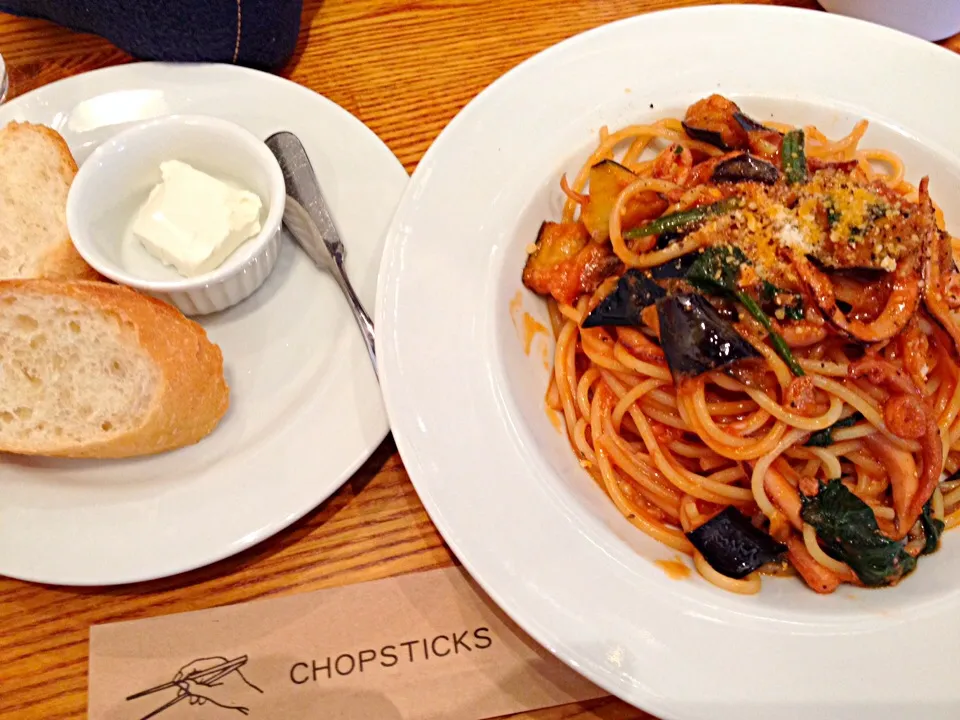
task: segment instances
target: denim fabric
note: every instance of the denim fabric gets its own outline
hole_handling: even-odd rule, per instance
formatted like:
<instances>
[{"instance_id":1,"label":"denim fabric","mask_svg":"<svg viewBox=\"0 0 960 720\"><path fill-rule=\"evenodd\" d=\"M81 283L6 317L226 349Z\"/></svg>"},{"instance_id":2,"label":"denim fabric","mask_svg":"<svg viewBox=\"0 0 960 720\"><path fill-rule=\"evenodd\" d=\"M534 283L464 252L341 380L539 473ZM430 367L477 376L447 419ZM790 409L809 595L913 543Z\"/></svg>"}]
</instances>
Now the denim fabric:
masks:
<instances>
[{"instance_id":1,"label":"denim fabric","mask_svg":"<svg viewBox=\"0 0 960 720\"><path fill-rule=\"evenodd\" d=\"M302 0L0 0L0 11L26 16L44 18L75 30L94 33L107 39L136 58L148 60L225 62L272 70L282 67L290 58L294 50L299 30Z\"/></svg>"}]
</instances>

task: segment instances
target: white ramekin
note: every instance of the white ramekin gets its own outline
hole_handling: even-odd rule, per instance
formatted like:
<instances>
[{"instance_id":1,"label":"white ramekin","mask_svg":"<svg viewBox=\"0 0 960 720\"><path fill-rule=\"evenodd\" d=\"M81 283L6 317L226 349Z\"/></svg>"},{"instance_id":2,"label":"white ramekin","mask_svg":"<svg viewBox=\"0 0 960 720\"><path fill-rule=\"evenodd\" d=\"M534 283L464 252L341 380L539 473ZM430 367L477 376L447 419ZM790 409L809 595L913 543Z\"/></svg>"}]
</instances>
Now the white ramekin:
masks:
<instances>
[{"instance_id":1,"label":"white ramekin","mask_svg":"<svg viewBox=\"0 0 960 720\"><path fill-rule=\"evenodd\" d=\"M960 29L960 0L819 0L820 4L827 10L834 13L846 15L880 24L932 41L938 41L955 35Z\"/></svg>"},{"instance_id":2,"label":"white ramekin","mask_svg":"<svg viewBox=\"0 0 960 720\"><path fill-rule=\"evenodd\" d=\"M263 284L275 266L280 247L280 231L286 194L281 168L265 144L247 130L224 120L202 116L173 115L140 123L121 132L98 147L82 165L72 185L67 200L67 222L72 241L83 258L103 276L173 304L187 315L202 315L226 309L249 297ZM157 260L131 251L129 226L150 191L160 180L160 162L177 159L222 179L232 181L260 196L262 204L261 231L234 251L216 270L186 279Z\"/></svg>"}]
</instances>

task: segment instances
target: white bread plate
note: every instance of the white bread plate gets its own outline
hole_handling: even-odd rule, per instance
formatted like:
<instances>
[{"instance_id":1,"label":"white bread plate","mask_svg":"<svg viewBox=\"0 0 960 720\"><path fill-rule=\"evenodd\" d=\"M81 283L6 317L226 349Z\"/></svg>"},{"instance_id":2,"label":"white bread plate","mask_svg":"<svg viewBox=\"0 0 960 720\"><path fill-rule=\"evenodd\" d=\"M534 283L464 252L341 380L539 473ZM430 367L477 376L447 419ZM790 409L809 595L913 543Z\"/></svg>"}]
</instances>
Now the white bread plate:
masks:
<instances>
[{"instance_id":1,"label":"white bread plate","mask_svg":"<svg viewBox=\"0 0 960 720\"><path fill-rule=\"evenodd\" d=\"M290 525L323 502L364 463L389 432L379 386L349 309L334 279L317 269L284 232L274 268L258 291L230 309L195 318L222 352L231 406L212 434L195 445L148 457L102 460L0 455L0 575L60 585L112 585L163 577L205 565L244 550ZM38 89L0 106L0 125L22 120L50 126L64 137L81 171L99 147L137 123L179 114L212 117L238 125L260 140L283 129L296 133L305 145L347 249L346 268L363 303L372 310L384 232L408 179L403 167L379 138L348 112L312 91L272 75L230 66L136 63L79 75Z\"/></svg>"}]
</instances>

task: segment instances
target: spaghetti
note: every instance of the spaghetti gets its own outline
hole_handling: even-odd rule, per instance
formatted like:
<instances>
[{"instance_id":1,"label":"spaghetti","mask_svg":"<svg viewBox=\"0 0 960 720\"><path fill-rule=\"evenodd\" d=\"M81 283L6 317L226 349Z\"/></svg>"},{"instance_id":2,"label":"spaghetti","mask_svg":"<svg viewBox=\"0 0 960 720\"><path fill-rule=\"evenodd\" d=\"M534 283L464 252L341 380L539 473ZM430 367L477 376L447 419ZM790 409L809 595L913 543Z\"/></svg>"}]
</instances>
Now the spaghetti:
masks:
<instances>
[{"instance_id":1,"label":"spaghetti","mask_svg":"<svg viewBox=\"0 0 960 720\"><path fill-rule=\"evenodd\" d=\"M958 274L941 213L930 199L926 178L917 188L906 182L903 162L891 151L860 147L868 122L860 121L846 137L832 141L815 128L755 122L728 99L715 95L691 105L685 117L601 132L599 144L572 181L560 180L566 201L560 222L544 222L522 273L526 287L547 297L557 346L547 404L561 414L574 452L631 524L672 549L691 555L696 570L711 583L736 593L757 593L764 574L797 574L816 592L830 593L841 584L893 586L914 569L920 556L937 549L941 531L960 524L960 330L956 320Z\"/></svg>"}]
</instances>

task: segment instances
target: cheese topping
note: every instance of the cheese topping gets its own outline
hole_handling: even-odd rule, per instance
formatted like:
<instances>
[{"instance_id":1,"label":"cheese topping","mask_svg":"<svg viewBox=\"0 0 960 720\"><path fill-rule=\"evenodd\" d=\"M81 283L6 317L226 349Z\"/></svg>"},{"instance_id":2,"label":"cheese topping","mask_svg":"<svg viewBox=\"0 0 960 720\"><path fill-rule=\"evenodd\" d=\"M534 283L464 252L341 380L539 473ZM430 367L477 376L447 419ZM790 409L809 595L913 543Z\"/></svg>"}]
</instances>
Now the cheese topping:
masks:
<instances>
[{"instance_id":1,"label":"cheese topping","mask_svg":"<svg viewBox=\"0 0 960 720\"><path fill-rule=\"evenodd\" d=\"M738 189L744 201L741 207L728 215L712 220L696 231L707 235L706 245L727 244L739 247L755 267L757 276L785 288L797 288L798 280L783 249L791 250L800 255L812 257L824 266L832 268L867 268L894 272L900 259L914 253L920 247L916 223L920 216L914 204L891 195L876 185L855 179L848 174L828 169L813 174L807 183L799 187L746 185Z\"/></svg>"}]
</instances>

